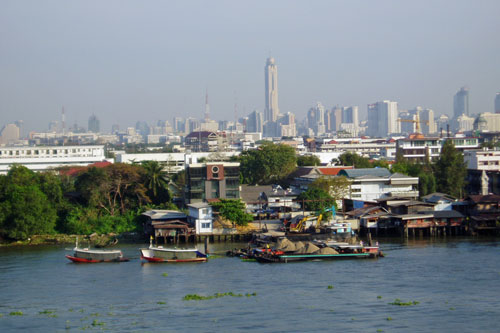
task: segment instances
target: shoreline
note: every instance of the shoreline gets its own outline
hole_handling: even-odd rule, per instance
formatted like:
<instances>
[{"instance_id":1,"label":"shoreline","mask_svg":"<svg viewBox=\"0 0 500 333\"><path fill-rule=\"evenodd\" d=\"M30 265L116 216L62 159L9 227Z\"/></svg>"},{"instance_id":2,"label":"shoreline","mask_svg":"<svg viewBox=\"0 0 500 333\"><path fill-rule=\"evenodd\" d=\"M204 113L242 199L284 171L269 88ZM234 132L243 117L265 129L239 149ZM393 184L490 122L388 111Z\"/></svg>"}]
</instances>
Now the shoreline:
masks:
<instances>
[{"instance_id":1,"label":"shoreline","mask_svg":"<svg viewBox=\"0 0 500 333\"><path fill-rule=\"evenodd\" d=\"M112 233L99 235L95 233L88 235L75 235L61 234L39 235L34 235L26 240L21 240L9 242L4 241L0 242L0 247L21 246L53 245L75 244L77 237L81 243L90 243L91 246L98 247L107 247L123 241L130 242L139 242L143 241L142 235L138 233L131 233L129 232L120 234Z\"/></svg>"}]
</instances>

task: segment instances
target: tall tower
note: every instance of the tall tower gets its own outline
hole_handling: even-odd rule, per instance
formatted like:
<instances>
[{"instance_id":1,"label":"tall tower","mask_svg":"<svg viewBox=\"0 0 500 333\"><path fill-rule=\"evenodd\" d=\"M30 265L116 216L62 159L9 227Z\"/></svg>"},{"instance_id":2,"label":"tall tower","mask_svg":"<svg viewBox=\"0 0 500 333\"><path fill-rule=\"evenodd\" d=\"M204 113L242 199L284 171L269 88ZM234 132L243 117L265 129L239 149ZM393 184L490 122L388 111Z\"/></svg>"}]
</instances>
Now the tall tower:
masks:
<instances>
[{"instance_id":1,"label":"tall tower","mask_svg":"<svg viewBox=\"0 0 500 333\"><path fill-rule=\"evenodd\" d=\"M454 99L454 105L453 103L454 112L453 114L455 119L464 114L468 116L469 114L469 90L467 87L463 87L455 94Z\"/></svg>"},{"instance_id":2,"label":"tall tower","mask_svg":"<svg viewBox=\"0 0 500 333\"><path fill-rule=\"evenodd\" d=\"M208 88L206 91L205 108L204 118L205 122L208 122L210 118L210 107L208 101Z\"/></svg>"},{"instance_id":3,"label":"tall tower","mask_svg":"<svg viewBox=\"0 0 500 333\"><path fill-rule=\"evenodd\" d=\"M265 70L265 121L269 121L274 122L277 120L279 112L278 101L278 86L277 67L274 58L271 57L267 59Z\"/></svg>"},{"instance_id":4,"label":"tall tower","mask_svg":"<svg viewBox=\"0 0 500 333\"><path fill-rule=\"evenodd\" d=\"M499 91L496 95L494 104L495 108L495 113L500 113L500 93Z\"/></svg>"}]
</instances>

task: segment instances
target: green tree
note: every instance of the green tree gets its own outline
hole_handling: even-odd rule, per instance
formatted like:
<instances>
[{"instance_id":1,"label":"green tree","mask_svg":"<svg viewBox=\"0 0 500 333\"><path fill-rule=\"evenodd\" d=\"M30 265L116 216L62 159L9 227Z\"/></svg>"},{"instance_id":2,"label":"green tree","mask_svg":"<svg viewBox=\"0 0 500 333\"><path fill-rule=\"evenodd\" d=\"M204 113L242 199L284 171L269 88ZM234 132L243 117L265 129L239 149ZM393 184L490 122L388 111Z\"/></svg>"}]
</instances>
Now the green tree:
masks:
<instances>
[{"instance_id":1,"label":"green tree","mask_svg":"<svg viewBox=\"0 0 500 333\"><path fill-rule=\"evenodd\" d=\"M236 200L232 199L220 199L220 201L211 203L210 204L213 208L216 211L223 217L228 220L242 226L246 225L253 220L253 216L245 212L245 204L239 199Z\"/></svg>"},{"instance_id":2,"label":"green tree","mask_svg":"<svg viewBox=\"0 0 500 333\"><path fill-rule=\"evenodd\" d=\"M151 201L146 193L146 189L142 181L143 177L143 169L137 165L131 165L120 163L116 163L103 168L97 168L93 167L82 173L78 176L75 182L75 187L83 199L83 203L90 207L98 208L102 210L102 214L108 214L112 216L119 214L123 214L130 209L135 209Z\"/></svg>"},{"instance_id":3,"label":"green tree","mask_svg":"<svg viewBox=\"0 0 500 333\"><path fill-rule=\"evenodd\" d=\"M0 181L0 233L8 238L17 239L26 239L32 235L37 234L46 234L53 233L57 217L55 205L51 202L45 193L41 190L37 181L37 177L35 173L23 166L13 166L6 176L1 176Z\"/></svg>"},{"instance_id":4,"label":"green tree","mask_svg":"<svg viewBox=\"0 0 500 333\"><path fill-rule=\"evenodd\" d=\"M167 174L163 169L162 165L156 161L146 161L141 164L145 171L144 176L145 183L147 190L147 196L151 199L152 203L157 205L165 203L171 200L168 188L168 182L169 182Z\"/></svg>"},{"instance_id":5,"label":"green tree","mask_svg":"<svg viewBox=\"0 0 500 333\"><path fill-rule=\"evenodd\" d=\"M303 201L305 210L312 211L322 211L333 206L337 207L336 206L334 198L325 190L321 188L315 187L309 187L306 191L302 192L297 198L298 201Z\"/></svg>"},{"instance_id":6,"label":"green tree","mask_svg":"<svg viewBox=\"0 0 500 333\"><path fill-rule=\"evenodd\" d=\"M369 168L373 167L369 159L358 155L359 154L348 152L341 154L338 158L339 162L340 160L341 165L348 166L353 166L356 168Z\"/></svg>"},{"instance_id":7,"label":"green tree","mask_svg":"<svg viewBox=\"0 0 500 333\"><path fill-rule=\"evenodd\" d=\"M322 176L315 180L309 187L318 188L328 193L335 201L340 200L346 197L349 193L349 187L351 183L345 176L341 176L329 177Z\"/></svg>"},{"instance_id":8,"label":"green tree","mask_svg":"<svg viewBox=\"0 0 500 333\"><path fill-rule=\"evenodd\" d=\"M242 153L240 157L240 171L242 175L242 179L243 183L252 184L266 184L278 182L286 178L292 172L296 169L297 160L294 148L283 144L274 144L269 142L265 142L256 150L249 150Z\"/></svg>"},{"instance_id":9,"label":"green tree","mask_svg":"<svg viewBox=\"0 0 500 333\"><path fill-rule=\"evenodd\" d=\"M299 167L304 166L319 166L321 163L320 158L315 155L301 155L297 157L297 164Z\"/></svg>"},{"instance_id":10,"label":"green tree","mask_svg":"<svg viewBox=\"0 0 500 333\"><path fill-rule=\"evenodd\" d=\"M433 166L436 179L436 187L438 191L448 194L458 198L462 198L464 194L465 184L465 179L467 172L466 166L464 162L463 154L457 150L451 140L447 140L443 145L440 155Z\"/></svg>"}]
</instances>

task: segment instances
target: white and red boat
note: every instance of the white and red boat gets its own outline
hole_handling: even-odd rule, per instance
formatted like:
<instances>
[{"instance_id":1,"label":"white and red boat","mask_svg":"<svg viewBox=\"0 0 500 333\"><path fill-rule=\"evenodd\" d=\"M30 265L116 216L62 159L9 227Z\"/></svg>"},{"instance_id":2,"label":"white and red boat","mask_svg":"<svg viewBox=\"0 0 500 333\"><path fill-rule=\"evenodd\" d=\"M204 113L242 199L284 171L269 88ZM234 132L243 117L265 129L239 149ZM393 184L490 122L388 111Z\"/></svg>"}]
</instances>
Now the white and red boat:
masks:
<instances>
[{"instance_id":1,"label":"white and red boat","mask_svg":"<svg viewBox=\"0 0 500 333\"><path fill-rule=\"evenodd\" d=\"M76 263L89 263L112 262L120 262L129 261L129 259L124 257L122 251L117 249L115 250L106 250L83 248L78 248L78 240L77 238L76 243L73 255L66 255L66 258Z\"/></svg>"},{"instance_id":2,"label":"white and red boat","mask_svg":"<svg viewBox=\"0 0 500 333\"><path fill-rule=\"evenodd\" d=\"M179 248L165 248L161 246L153 246L151 241L149 248L145 249L140 249L141 253L141 258L149 262L166 262L171 263L194 262L203 262L207 261L207 255L201 252L196 248L183 249Z\"/></svg>"}]
</instances>

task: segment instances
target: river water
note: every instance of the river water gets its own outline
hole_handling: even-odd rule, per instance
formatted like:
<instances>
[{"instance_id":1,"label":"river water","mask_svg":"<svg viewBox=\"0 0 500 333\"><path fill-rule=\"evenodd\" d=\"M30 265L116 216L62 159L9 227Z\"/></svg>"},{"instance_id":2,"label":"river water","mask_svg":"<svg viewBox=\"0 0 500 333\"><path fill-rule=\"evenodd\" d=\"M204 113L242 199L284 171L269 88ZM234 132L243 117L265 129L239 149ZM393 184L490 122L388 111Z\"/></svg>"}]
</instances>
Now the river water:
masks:
<instances>
[{"instance_id":1,"label":"river water","mask_svg":"<svg viewBox=\"0 0 500 333\"><path fill-rule=\"evenodd\" d=\"M141 264L137 244L123 244L119 246L132 261L123 263L71 264L64 256L68 251L60 246L20 247L0 248L0 331L54 332L63 331L100 330L140 332L238 332L242 331L281 332L335 331L342 332L500 332L500 240L462 238L443 240L379 240L386 258L375 259L305 262L282 264L262 264L221 256L204 263L182 264ZM182 300L186 294L210 295L229 292L244 295L240 297L228 296L204 300ZM242 244L210 244L212 251L223 251ZM412 306L393 305L395 298Z\"/></svg>"}]
</instances>

